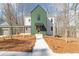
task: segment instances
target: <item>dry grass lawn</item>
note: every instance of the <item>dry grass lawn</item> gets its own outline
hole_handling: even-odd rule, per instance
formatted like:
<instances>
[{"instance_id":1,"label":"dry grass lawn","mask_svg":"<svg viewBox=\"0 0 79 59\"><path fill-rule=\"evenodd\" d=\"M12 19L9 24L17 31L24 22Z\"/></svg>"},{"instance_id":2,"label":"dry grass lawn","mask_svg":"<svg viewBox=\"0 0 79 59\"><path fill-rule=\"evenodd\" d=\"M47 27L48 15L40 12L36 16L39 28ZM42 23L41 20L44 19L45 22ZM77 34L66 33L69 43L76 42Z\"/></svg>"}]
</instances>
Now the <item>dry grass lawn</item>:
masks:
<instances>
[{"instance_id":1,"label":"dry grass lawn","mask_svg":"<svg viewBox=\"0 0 79 59\"><path fill-rule=\"evenodd\" d=\"M0 43L0 51L18 51L27 52L31 52L35 43L35 37L30 35L31 36L25 35L26 36L20 35L14 35L16 36L12 36L12 40L8 35L8 37L4 37L6 38L2 40L1 38Z\"/></svg>"},{"instance_id":2,"label":"dry grass lawn","mask_svg":"<svg viewBox=\"0 0 79 59\"><path fill-rule=\"evenodd\" d=\"M79 53L79 39L77 38L59 38L50 36L46 36L44 37L47 43L52 50L53 52L58 53ZM66 42L66 40L67 40L67 41Z\"/></svg>"}]
</instances>

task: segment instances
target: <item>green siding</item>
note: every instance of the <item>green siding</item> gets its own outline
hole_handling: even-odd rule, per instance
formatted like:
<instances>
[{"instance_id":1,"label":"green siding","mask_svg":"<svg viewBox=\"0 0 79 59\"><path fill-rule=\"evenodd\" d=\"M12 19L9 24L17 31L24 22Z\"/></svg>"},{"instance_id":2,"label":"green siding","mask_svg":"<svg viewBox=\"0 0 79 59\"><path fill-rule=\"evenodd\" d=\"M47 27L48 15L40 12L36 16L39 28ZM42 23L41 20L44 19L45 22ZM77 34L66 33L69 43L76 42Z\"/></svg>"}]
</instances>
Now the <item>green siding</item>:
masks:
<instances>
[{"instance_id":1,"label":"green siding","mask_svg":"<svg viewBox=\"0 0 79 59\"><path fill-rule=\"evenodd\" d=\"M39 6L37 8L32 11L31 16L31 28L32 26L31 31L32 34L38 33L36 31L35 24L38 23L43 23L45 26L46 28L46 22L47 24L46 20L47 22L47 15L46 11ZM41 31L40 33L45 34L43 35L47 34L47 31ZM37 15L40 15L40 20L38 22L37 18Z\"/></svg>"}]
</instances>

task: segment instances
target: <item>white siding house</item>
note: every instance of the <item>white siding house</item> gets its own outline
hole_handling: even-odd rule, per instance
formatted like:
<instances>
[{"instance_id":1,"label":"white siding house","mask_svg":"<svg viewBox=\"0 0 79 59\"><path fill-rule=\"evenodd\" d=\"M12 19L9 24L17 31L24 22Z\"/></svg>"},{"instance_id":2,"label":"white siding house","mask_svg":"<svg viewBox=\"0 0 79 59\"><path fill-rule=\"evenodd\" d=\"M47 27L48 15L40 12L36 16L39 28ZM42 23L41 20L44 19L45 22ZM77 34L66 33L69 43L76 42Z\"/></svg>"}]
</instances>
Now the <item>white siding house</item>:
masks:
<instances>
[{"instance_id":1,"label":"white siding house","mask_svg":"<svg viewBox=\"0 0 79 59\"><path fill-rule=\"evenodd\" d=\"M54 31L55 33L54 28L55 30L54 26L55 24L54 23L54 19L55 21L54 17L48 17L47 22L47 34L50 35L54 35L55 34Z\"/></svg>"},{"instance_id":2,"label":"white siding house","mask_svg":"<svg viewBox=\"0 0 79 59\"><path fill-rule=\"evenodd\" d=\"M31 17L24 17L24 25L26 28L25 29L25 33L31 33Z\"/></svg>"}]
</instances>

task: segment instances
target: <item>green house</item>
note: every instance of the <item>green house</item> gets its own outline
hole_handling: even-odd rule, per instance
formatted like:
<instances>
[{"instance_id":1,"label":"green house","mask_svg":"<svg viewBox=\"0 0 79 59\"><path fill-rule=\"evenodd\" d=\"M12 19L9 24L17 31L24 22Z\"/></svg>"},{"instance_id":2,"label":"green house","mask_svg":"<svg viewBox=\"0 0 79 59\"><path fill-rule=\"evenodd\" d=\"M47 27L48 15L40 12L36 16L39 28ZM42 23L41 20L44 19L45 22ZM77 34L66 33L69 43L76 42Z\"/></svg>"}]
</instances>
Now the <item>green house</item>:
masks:
<instances>
[{"instance_id":1,"label":"green house","mask_svg":"<svg viewBox=\"0 0 79 59\"><path fill-rule=\"evenodd\" d=\"M31 32L32 34L41 33L45 35L47 34L47 28L46 30L47 24L47 13L40 5L36 5L38 6L34 8L31 12Z\"/></svg>"}]
</instances>

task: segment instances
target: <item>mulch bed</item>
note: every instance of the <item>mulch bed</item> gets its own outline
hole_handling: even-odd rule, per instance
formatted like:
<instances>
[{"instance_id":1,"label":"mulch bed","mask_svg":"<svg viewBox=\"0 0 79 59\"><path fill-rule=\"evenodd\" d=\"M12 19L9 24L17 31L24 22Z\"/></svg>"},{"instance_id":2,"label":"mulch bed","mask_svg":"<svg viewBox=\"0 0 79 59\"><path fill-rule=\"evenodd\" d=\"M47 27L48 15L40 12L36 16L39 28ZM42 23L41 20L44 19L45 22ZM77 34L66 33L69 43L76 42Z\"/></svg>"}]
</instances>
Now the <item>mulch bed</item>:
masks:
<instances>
[{"instance_id":1,"label":"mulch bed","mask_svg":"<svg viewBox=\"0 0 79 59\"><path fill-rule=\"evenodd\" d=\"M5 37L5 40L0 40L0 51L18 51L27 52L31 52L33 49L35 42L36 41L34 36L25 36L25 38L20 36L20 38L15 37L17 38L7 39ZM23 39L22 40L22 38L23 38Z\"/></svg>"},{"instance_id":2,"label":"mulch bed","mask_svg":"<svg viewBox=\"0 0 79 59\"><path fill-rule=\"evenodd\" d=\"M45 36L45 38L44 36L45 40L50 48L51 48L53 52L58 53L79 53L79 40L76 40L76 38L72 39L71 37L71 40L67 41L64 39L70 39L68 38L60 38L49 36Z\"/></svg>"}]
</instances>

